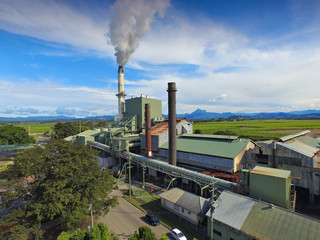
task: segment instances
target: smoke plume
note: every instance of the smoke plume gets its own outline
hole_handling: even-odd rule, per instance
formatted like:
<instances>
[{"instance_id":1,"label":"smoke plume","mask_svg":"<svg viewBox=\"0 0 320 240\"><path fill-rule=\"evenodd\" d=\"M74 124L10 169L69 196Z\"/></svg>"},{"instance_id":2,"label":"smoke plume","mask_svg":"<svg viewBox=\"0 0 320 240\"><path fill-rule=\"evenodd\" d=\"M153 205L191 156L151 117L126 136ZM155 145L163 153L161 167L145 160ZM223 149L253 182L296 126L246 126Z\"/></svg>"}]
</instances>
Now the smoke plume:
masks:
<instances>
[{"instance_id":1,"label":"smoke plume","mask_svg":"<svg viewBox=\"0 0 320 240\"><path fill-rule=\"evenodd\" d=\"M117 61L118 65L123 66L128 62L132 54L138 48L140 39L145 35L151 30L151 22L153 22L155 14L157 14L161 17L163 17L166 9L169 5L169 0L117 0L111 8L111 15L112 19L108 36L110 37L111 42L115 47Z\"/></svg>"}]
</instances>

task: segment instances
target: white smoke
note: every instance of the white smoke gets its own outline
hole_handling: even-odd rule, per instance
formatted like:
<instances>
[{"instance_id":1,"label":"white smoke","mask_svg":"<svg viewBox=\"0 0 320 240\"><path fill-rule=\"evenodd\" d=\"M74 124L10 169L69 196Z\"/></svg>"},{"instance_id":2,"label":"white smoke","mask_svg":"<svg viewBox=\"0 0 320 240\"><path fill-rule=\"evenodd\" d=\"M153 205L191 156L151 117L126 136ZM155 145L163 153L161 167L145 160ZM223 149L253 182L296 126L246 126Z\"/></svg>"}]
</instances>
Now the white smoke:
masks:
<instances>
[{"instance_id":1,"label":"white smoke","mask_svg":"<svg viewBox=\"0 0 320 240\"><path fill-rule=\"evenodd\" d=\"M157 12L160 17L164 17L165 10L169 5L170 0L117 0L111 8L111 14L112 18L110 28L108 35L110 38L111 42L115 47L117 61L118 65L123 66L128 62L132 54L138 48L140 39L145 35L151 30L151 24L154 20L154 17Z\"/></svg>"}]
</instances>

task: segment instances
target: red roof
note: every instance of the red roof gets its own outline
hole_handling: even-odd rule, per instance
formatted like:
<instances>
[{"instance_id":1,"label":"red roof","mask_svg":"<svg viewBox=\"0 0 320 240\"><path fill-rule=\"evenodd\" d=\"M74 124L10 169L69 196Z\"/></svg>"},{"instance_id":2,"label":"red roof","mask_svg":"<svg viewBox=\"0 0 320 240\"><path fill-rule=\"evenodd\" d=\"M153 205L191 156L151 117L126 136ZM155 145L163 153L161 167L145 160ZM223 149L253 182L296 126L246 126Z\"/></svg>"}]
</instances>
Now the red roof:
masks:
<instances>
[{"instance_id":1,"label":"red roof","mask_svg":"<svg viewBox=\"0 0 320 240\"><path fill-rule=\"evenodd\" d=\"M165 121L159 123L151 128L151 135L159 135L169 130L168 129L169 122L167 118ZM183 120L186 118L176 118L176 124L178 124ZM145 135L145 131L140 134Z\"/></svg>"}]
</instances>

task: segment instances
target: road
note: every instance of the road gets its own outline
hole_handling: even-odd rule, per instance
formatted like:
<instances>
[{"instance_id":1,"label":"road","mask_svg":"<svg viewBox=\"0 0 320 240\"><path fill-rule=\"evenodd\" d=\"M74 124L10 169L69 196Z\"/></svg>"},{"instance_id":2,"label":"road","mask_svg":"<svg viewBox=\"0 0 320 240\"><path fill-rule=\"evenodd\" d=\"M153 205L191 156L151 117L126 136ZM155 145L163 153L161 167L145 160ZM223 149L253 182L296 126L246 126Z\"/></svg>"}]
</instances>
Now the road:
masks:
<instances>
[{"instance_id":1,"label":"road","mask_svg":"<svg viewBox=\"0 0 320 240\"><path fill-rule=\"evenodd\" d=\"M158 239L161 237L162 233L168 233L169 231L167 228L161 225L157 226L152 226L144 221L145 213L131 204L123 198L123 192L127 190L121 189L121 185L119 190L113 190L111 196L118 196L119 203L116 207L111 209L106 216L98 218L98 221L107 224L111 233L113 233L118 236L122 240L126 240L133 235L135 231L137 231L139 227L146 225L150 227L155 234ZM126 188L125 184L123 187Z\"/></svg>"}]
</instances>

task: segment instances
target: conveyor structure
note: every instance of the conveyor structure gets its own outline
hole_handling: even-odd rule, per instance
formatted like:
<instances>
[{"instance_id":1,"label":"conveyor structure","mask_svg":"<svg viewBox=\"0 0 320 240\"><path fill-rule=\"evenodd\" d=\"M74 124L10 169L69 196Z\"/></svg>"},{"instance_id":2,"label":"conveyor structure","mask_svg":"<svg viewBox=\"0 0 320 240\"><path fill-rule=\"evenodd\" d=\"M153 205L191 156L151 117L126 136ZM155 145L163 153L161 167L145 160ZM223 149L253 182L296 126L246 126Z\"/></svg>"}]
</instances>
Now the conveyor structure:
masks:
<instances>
[{"instance_id":1,"label":"conveyor structure","mask_svg":"<svg viewBox=\"0 0 320 240\"><path fill-rule=\"evenodd\" d=\"M137 163L141 165L152 169L169 175L174 177L183 178L188 180L193 181L203 186L211 184L214 184L216 188L224 190L231 190L237 187L236 183L231 182L221 179L209 176L190 170L181 167L175 166L159 160L146 158L146 157L129 152L125 151L122 151L120 156L126 159ZM110 146L94 141L89 141L88 144L89 146L111 153L112 151Z\"/></svg>"}]
</instances>

